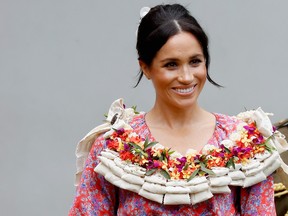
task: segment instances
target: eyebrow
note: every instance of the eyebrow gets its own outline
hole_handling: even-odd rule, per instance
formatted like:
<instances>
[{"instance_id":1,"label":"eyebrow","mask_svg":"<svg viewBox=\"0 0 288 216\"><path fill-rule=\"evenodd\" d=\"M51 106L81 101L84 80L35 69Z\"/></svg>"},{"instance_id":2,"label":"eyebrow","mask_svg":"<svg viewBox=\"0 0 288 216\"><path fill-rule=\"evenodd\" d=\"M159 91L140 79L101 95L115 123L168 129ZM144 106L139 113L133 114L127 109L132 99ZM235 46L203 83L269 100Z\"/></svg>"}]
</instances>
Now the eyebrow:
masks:
<instances>
[{"instance_id":1,"label":"eyebrow","mask_svg":"<svg viewBox=\"0 0 288 216\"><path fill-rule=\"evenodd\" d=\"M168 58L170 57L166 58L160 61L160 62L164 63L163 62L175 61L179 61L178 60L177 58ZM200 58L198 57L205 58L203 54L196 54L192 56L188 59Z\"/></svg>"}]
</instances>

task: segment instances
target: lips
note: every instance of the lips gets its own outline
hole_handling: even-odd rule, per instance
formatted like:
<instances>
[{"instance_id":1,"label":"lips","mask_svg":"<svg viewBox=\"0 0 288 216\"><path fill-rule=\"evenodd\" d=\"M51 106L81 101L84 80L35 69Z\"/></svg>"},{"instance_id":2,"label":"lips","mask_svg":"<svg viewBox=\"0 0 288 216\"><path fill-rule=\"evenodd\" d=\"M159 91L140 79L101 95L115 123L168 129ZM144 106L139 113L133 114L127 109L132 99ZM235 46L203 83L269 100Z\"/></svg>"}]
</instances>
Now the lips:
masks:
<instances>
[{"instance_id":1,"label":"lips","mask_svg":"<svg viewBox=\"0 0 288 216\"><path fill-rule=\"evenodd\" d=\"M175 91L180 94L189 94L193 92L196 86L196 84L190 87L185 87L187 88L181 87L182 88L178 87L173 88L174 90Z\"/></svg>"}]
</instances>

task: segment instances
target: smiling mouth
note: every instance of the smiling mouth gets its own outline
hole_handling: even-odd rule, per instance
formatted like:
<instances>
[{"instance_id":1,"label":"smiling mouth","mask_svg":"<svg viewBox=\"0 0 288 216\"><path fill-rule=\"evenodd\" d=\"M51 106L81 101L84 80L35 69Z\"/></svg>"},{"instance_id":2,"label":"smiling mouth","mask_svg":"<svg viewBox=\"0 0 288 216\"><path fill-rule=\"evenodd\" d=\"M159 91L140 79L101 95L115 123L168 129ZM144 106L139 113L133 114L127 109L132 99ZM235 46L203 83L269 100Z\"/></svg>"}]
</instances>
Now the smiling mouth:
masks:
<instances>
[{"instance_id":1,"label":"smiling mouth","mask_svg":"<svg viewBox=\"0 0 288 216\"><path fill-rule=\"evenodd\" d=\"M195 84L194 86L187 88L172 88L178 93L183 94L187 94L192 93L196 86Z\"/></svg>"}]
</instances>

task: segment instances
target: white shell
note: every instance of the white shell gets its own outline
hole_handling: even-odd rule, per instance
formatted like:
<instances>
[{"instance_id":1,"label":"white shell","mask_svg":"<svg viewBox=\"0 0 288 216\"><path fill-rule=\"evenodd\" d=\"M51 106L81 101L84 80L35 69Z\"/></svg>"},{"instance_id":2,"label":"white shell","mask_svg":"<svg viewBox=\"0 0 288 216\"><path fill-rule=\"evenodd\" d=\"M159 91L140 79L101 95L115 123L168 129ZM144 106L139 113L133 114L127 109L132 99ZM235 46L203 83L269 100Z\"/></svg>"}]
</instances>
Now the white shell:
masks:
<instances>
[{"instance_id":1,"label":"white shell","mask_svg":"<svg viewBox=\"0 0 288 216\"><path fill-rule=\"evenodd\" d=\"M258 131L264 136L267 138L273 134L273 127L271 122L267 114L259 107L260 108L257 108L251 117L256 123Z\"/></svg>"},{"instance_id":2,"label":"white shell","mask_svg":"<svg viewBox=\"0 0 288 216\"><path fill-rule=\"evenodd\" d=\"M105 176L106 172L107 173L112 171L101 162L94 168L94 170L95 172L100 174L104 176Z\"/></svg>"},{"instance_id":3,"label":"white shell","mask_svg":"<svg viewBox=\"0 0 288 216\"><path fill-rule=\"evenodd\" d=\"M187 194L165 194L164 199L164 203L162 204L167 205L174 205L191 204L190 196L187 192Z\"/></svg>"},{"instance_id":4,"label":"white shell","mask_svg":"<svg viewBox=\"0 0 288 216\"><path fill-rule=\"evenodd\" d=\"M283 152L288 150L288 144L285 138L285 135L284 135L278 131L275 131L274 136L274 144L277 149L279 153L279 154L283 153Z\"/></svg>"},{"instance_id":5,"label":"white shell","mask_svg":"<svg viewBox=\"0 0 288 216\"><path fill-rule=\"evenodd\" d=\"M228 174L229 170L229 168L223 167L212 167L212 171L214 172L214 175L208 175L211 176L224 176L224 175Z\"/></svg>"},{"instance_id":6,"label":"white shell","mask_svg":"<svg viewBox=\"0 0 288 216\"><path fill-rule=\"evenodd\" d=\"M242 171L238 170L236 171L230 171L228 174L232 180L238 180L245 179L245 175Z\"/></svg>"},{"instance_id":7,"label":"white shell","mask_svg":"<svg viewBox=\"0 0 288 216\"><path fill-rule=\"evenodd\" d=\"M163 200L163 196L165 195L161 194L151 193L143 189L141 189L138 194L143 197L156 202L162 204Z\"/></svg>"},{"instance_id":8,"label":"white shell","mask_svg":"<svg viewBox=\"0 0 288 216\"><path fill-rule=\"evenodd\" d=\"M132 164L128 164L128 165L124 167L124 170L128 173L134 174L140 176L144 177L146 172L146 169L139 166L134 165Z\"/></svg>"},{"instance_id":9,"label":"white shell","mask_svg":"<svg viewBox=\"0 0 288 216\"><path fill-rule=\"evenodd\" d=\"M102 151L101 154L102 156L112 160L116 158L117 156L111 153L106 151Z\"/></svg>"},{"instance_id":10,"label":"white shell","mask_svg":"<svg viewBox=\"0 0 288 216\"><path fill-rule=\"evenodd\" d=\"M266 176L269 176L270 175L277 169L281 166L281 163L279 159L276 159L271 165L266 167L263 171Z\"/></svg>"},{"instance_id":11,"label":"white shell","mask_svg":"<svg viewBox=\"0 0 288 216\"><path fill-rule=\"evenodd\" d=\"M212 187L210 189L213 194L226 193L231 193L231 192L230 188L226 185L227 186Z\"/></svg>"},{"instance_id":12,"label":"white shell","mask_svg":"<svg viewBox=\"0 0 288 216\"><path fill-rule=\"evenodd\" d=\"M188 182L187 181L187 185L199 185L199 184L208 182L209 181L205 178L207 177L201 176L195 176L193 179Z\"/></svg>"},{"instance_id":13,"label":"white shell","mask_svg":"<svg viewBox=\"0 0 288 216\"><path fill-rule=\"evenodd\" d=\"M263 170L264 167L261 163L259 166L251 169L245 170L244 173L246 176L251 176L255 175Z\"/></svg>"},{"instance_id":14,"label":"white shell","mask_svg":"<svg viewBox=\"0 0 288 216\"><path fill-rule=\"evenodd\" d=\"M226 186L230 184L232 180L229 176L221 176L219 177L211 177L209 178L210 182L210 186L220 187L221 186Z\"/></svg>"},{"instance_id":15,"label":"white shell","mask_svg":"<svg viewBox=\"0 0 288 216\"><path fill-rule=\"evenodd\" d=\"M190 195L191 202L193 205L200 202L204 201L213 197L213 195L210 190L211 189L207 189L207 190L199 192L200 193L194 193Z\"/></svg>"},{"instance_id":16,"label":"white shell","mask_svg":"<svg viewBox=\"0 0 288 216\"><path fill-rule=\"evenodd\" d=\"M145 176L144 180L148 182L153 183L164 185L166 185L167 180L160 174L154 174L150 176Z\"/></svg>"},{"instance_id":17,"label":"white shell","mask_svg":"<svg viewBox=\"0 0 288 216\"><path fill-rule=\"evenodd\" d=\"M262 172L257 173L256 175L252 176L246 176L246 178L245 178L243 186L244 188L249 187L262 181L266 179L266 177L264 173Z\"/></svg>"},{"instance_id":18,"label":"white shell","mask_svg":"<svg viewBox=\"0 0 288 216\"><path fill-rule=\"evenodd\" d=\"M186 187L182 187L178 186L174 187L175 186L166 186L166 193L177 194L190 193L190 189Z\"/></svg>"},{"instance_id":19,"label":"white shell","mask_svg":"<svg viewBox=\"0 0 288 216\"><path fill-rule=\"evenodd\" d=\"M242 168L243 171L251 169L256 168L260 165L260 162L256 160L252 159L253 160L250 160L248 164L243 165Z\"/></svg>"},{"instance_id":20,"label":"white shell","mask_svg":"<svg viewBox=\"0 0 288 216\"><path fill-rule=\"evenodd\" d=\"M115 165L110 166L110 170L111 170L113 174L121 178L122 176L126 174L124 170L114 164Z\"/></svg>"},{"instance_id":21,"label":"white shell","mask_svg":"<svg viewBox=\"0 0 288 216\"><path fill-rule=\"evenodd\" d=\"M144 183L144 178L142 178L136 175L130 174L124 174L121 178L127 182L132 184L141 185L141 187Z\"/></svg>"},{"instance_id":22,"label":"white shell","mask_svg":"<svg viewBox=\"0 0 288 216\"><path fill-rule=\"evenodd\" d=\"M111 160L107 158L102 156L98 156L98 157L103 164L107 167L109 168L115 165L114 161Z\"/></svg>"},{"instance_id":23,"label":"white shell","mask_svg":"<svg viewBox=\"0 0 288 216\"><path fill-rule=\"evenodd\" d=\"M206 183L202 183L198 185L188 186L189 190L190 188L190 193L197 193L208 190L209 188L209 186L207 182Z\"/></svg>"},{"instance_id":24,"label":"white shell","mask_svg":"<svg viewBox=\"0 0 288 216\"><path fill-rule=\"evenodd\" d=\"M145 190L152 193L160 194L164 194L166 193L165 186L153 183L145 182L142 187Z\"/></svg>"},{"instance_id":25,"label":"white shell","mask_svg":"<svg viewBox=\"0 0 288 216\"><path fill-rule=\"evenodd\" d=\"M262 161L271 156L271 153L266 150L264 153L261 153L255 154L255 158L259 161L261 162Z\"/></svg>"},{"instance_id":26,"label":"white shell","mask_svg":"<svg viewBox=\"0 0 288 216\"><path fill-rule=\"evenodd\" d=\"M238 179L236 180L232 180L230 184L232 186L241 186L241 188L244 184L244 179Z\"/></svg>"},{"instance_id":27,"label":"white shell","mask_svg":"<svg viewBox=\"0 0 288 216\"><path fill-rule=\"evenodd\" d=\"M166 186L182 186L183 187L188 185L188 182L185 180L174 180L166 182Z\"/></svg>"},{"instance_id":28,"label":"white shell","mask_svg":"<svg viewBox=\"0 0 288 216\"><path fill-rule=\"evenodd\" d=\"M119 167L123 169L125 168L125 167L128 163L122 160L120 160L122 159L118 157L114 159L115 164Z\"/></svg>"}]
</instances>

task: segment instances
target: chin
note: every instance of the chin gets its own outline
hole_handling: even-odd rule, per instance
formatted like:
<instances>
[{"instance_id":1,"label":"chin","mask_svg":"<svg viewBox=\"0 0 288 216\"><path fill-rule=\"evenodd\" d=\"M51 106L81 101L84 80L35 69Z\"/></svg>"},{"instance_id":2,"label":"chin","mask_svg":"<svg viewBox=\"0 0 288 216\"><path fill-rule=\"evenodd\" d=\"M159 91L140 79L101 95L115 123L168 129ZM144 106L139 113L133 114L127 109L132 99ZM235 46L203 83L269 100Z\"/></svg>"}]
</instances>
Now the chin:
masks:
<instances>
[{"instance_id":1,"label":"chin","mask_svg":"<svg viewBox=\"0 0 288 216\"><path fill-rule=\"evenodd\" d=\"M197 100L196 100L193 98L189 98L185 99L175 100L174 105L176 107L180 109L185 109L190 108L196 105L197 104Z\"/></svg>"}]
</instances>

